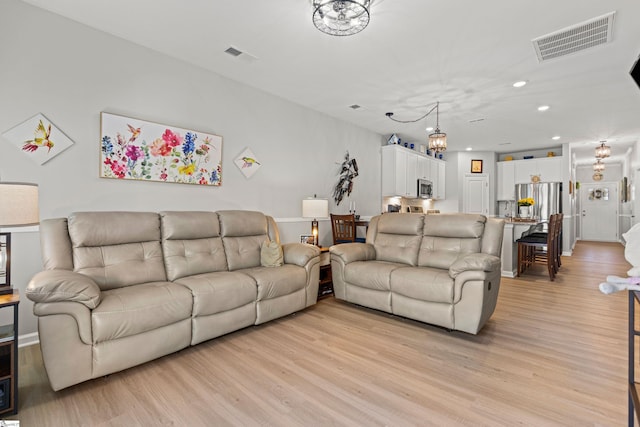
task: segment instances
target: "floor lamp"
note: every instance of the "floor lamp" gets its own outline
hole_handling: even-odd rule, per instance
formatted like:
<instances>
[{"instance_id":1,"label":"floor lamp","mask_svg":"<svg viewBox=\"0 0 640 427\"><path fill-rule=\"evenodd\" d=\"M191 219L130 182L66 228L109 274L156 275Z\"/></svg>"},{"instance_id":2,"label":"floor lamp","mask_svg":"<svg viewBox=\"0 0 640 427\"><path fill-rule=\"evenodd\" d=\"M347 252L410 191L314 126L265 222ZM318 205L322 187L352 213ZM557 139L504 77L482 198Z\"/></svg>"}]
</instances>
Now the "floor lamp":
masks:
<instances>
[{"instance_id":1,"label":"floor lamp","mask_svg":"<svg viewBox=\"0 0 640 427\"><path fill-rule=\"evenodd\" d=\"M0 182L0 228L36 225L39 223L38 200L38 184L10 182ZM0 235L0 295L13 293L13 289L11 283L11 233L3 231Z\"/></svg>"}]
</instances>

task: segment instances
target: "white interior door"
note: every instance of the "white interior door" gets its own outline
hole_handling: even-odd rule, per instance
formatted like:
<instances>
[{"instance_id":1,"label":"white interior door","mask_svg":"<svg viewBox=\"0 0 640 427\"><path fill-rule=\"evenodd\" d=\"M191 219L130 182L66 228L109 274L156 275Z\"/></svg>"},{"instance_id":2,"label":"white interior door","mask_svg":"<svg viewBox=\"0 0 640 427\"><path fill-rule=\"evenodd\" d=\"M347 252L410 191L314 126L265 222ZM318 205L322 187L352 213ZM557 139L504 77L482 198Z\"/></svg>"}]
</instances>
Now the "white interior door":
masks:
<instances>
[{"instance_id":1,"label":"white interior door","mask_svg":"<svg viewBox=\"0 0 640 427\"><path fill-rule=\"evenodd\" d=\"M472 213L488 215L489 193L488 176L483 174L479 175L468 174L465 177L463 192L463 212L468 213Z\"/></svg>"},{"instance_id":2,"label":"white interior door","mask_svg":"<svg viewBox=\"0 0 640 427\"><path fill-rule=\"evenodd\" d=\"M594 183L583 186L580 191L581 195L581 231L580 235L582 240L615 242L618 241L618 229L619 225L618 214L619 202L618 183Z\"/></svg>"}]
</instances>

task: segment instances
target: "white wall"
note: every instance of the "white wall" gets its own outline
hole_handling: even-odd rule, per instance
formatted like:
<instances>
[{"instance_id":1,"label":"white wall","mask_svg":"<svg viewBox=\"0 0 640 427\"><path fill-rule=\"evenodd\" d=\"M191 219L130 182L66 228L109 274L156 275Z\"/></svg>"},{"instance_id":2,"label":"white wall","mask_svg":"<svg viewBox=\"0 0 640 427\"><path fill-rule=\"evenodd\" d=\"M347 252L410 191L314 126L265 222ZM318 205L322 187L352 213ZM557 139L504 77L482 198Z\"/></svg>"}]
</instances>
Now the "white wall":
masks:
<instances>
[{"instance_id":1,"label":"white wall","mask_svg":"<svg viewBox=\"0 0 640 427\"><path fill-rule=\"evenodd\" d=\"M329 198L346 150L357 159L360 171L350 200L356 200L359 214L371 216L380 212L380 146L386 142L382 136L316 112L255 89L15 0L3 0L0 4L0 133L41 112L76 143L44 165L37 165L6 139L0 138L0 178L5 181L23 181L39 183L41 218L64 216L79 210L192 210L249 209L261 211L280 219L281 238L286 242L297 240L300 233L309 233L309 221L301 219L301 199L315 194ZM100 111L216 134L223 136L223 185L219 187L99 179ZM13 234L13 285L23 291L30 277L39 270L41 261L37 232ZM232 160L249 146L263 165L251 179L245 179ZM21 302L21 334L35 332L36 326L30 302L24 297ZM321 224L321 244L330 242L330 223L324 220ZM331 201L330 212L347 212L348 200L337 208Z\"/></svg>"}]
</instances>

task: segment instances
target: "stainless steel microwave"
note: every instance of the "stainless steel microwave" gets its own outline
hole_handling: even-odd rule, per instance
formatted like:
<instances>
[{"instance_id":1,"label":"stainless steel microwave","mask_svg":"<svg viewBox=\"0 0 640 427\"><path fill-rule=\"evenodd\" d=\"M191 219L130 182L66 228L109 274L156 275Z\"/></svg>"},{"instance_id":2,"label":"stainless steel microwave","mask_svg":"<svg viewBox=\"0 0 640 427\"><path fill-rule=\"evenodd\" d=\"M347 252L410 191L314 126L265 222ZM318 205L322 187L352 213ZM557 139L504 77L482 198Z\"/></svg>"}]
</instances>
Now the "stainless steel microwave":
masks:
<instances>
[{"instance_id":1,"label":"stainless steel microwave","mask_svg":"<svg viewBox=\"0 0 640 427\"><path fill-rule=\"evenodd\" d=\"M417 179L417 197L425 199L433 199L433 184L431 181L423 179Z\"/></svg>"}]
</instances>

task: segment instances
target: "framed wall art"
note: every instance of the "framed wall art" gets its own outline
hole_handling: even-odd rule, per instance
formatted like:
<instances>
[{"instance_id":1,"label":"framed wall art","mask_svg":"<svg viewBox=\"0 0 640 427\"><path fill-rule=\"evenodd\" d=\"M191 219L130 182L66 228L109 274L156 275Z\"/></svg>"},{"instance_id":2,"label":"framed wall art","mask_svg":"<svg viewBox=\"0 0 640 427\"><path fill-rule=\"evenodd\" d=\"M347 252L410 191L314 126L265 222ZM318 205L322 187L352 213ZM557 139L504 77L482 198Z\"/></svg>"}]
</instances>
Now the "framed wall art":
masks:
<instances>
[{"instance_id":1,"label":"framed wall art","mask_svg":"<svg viewBox=\"0 0 640 427\"><path fill-rule=\"evenodd\" d=\"M303 243L313 245L315 240L313 235L300 235L300 243Z\"/></svg>"},{"instance_id":2,"label":"framed wall art","mask_svg":"<svg viewBox=\"0 0 640 427\"><path fill-rule=\"evenodd\" d=\"M261 164L256 158L253 152L247 147L234 161L234 162L238 168L247 179L251 177L261 166Z\"/></svg>"},{"instance_id":3,"label":"framed wall art","mask_svg":"<svg viewBox=\"0 0 640 427\"><path fill-rule=\"evenodd\" d=\"M19 124L5 132L2 135L16 146L32 160L40 165L44 164L68 148L73 145L73 141L69 138L41 113L36 115Z\"/></svg>"},{"instance_id":4,"label":"framed wall art","mask_svg":"<svg viewBox=\"0 0 640 427\"><path fill-rule=\"evenodd\" d=\"M475 160L471 160L471 173L482 173L483 171L483 160L479 160L473 159Z\"/></svg>"},{"instance_id":5,"label":"framed wall art","mask_svg":"<svg viewBox=\"0 0 640 427\"><path fill-rule=\"evenodd\" d=\"M101 123L100 177L108 178L220 186L222 181L222 137L213 134L145 121L102 112Z\"/></svg>"}]
</instances>

